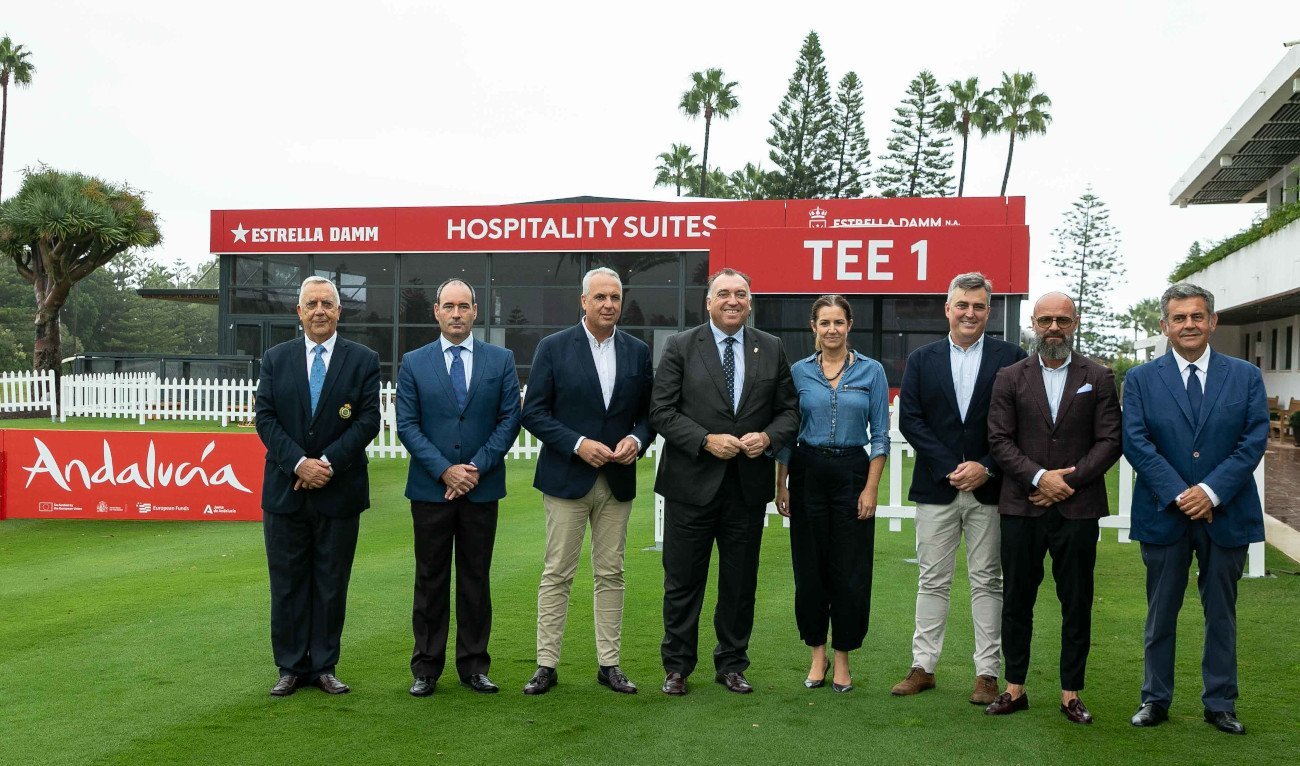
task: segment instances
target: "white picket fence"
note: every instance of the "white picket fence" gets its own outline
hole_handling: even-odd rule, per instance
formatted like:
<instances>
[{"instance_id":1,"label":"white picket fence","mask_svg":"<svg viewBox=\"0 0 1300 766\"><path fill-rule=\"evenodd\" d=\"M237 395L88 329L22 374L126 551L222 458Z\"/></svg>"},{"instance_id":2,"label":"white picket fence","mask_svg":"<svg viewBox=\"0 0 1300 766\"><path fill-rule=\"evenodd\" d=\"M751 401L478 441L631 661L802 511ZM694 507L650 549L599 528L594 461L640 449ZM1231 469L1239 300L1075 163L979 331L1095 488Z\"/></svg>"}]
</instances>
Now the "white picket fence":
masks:
<instances>
[{"instance_id":1,"label":"white picket fence","mask_svg":"<svg viewBox=\"0 0 1300 766\"><path fill-rule=\"evenodd\" d=\"M44 411L49 413L52 421L55 420L54 372L46 371L0 372L0 412L30 412L37 413Z\"/></svg>"}]
</instances>

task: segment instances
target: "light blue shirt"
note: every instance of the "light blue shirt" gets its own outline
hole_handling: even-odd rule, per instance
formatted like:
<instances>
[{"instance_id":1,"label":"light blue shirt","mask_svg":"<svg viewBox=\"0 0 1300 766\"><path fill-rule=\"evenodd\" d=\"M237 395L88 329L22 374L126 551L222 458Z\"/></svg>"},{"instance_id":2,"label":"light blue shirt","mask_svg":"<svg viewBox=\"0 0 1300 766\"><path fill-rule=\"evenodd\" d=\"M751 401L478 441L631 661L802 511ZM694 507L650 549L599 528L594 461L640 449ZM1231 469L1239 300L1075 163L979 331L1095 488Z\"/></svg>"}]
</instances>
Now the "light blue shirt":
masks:
<instances>
[{"instance_id":1,"label":"light blue shirt","mask_svg":"<svg viewBox=\"0 0 1300 766\"><path fill-rule=\"evenodd\" d=\"M855 363L846 369L832 387L823 375L817 353L798 361L791 368L791 374L798 394L801 417L798 444L815 447L840 449L867 446L870 459L889 454L889 389L884 370L880 363L854 351ZM793 449L788 444L775 458L787 465Z\"/></svg>"},{"instance_id":2,"label":"light blue shirt","mask_svg":"<svg viewBox=\"0 0 1300 766\"><path fill-rule=\"evenodd\" d=\"M474 340L472 334L459 344L453 344L444 336L440 336L439 341L442 350L446 371L450 373L453 356L449 349L455 345L461 346L464 350L461 354L461 359L464 367L465 379L467 387L472 379L473 357L473 350Z\"/></svg>"},{"instance_id":3,"label":"light blue shirt","mask_svg":"<svg viewBox=\"0 0 1300 766\"><path fill-rule=\"evenodd\" d=\"M733 384L732 399L733 411L737 411L743 387L745 368L745 358L744 327L742 326L733 336L729 336L710 321L709 325L715 341L720 360L724 359L725 345L724 340L728 337L733 337L738 341L734 345L733 349L735 372Z\"/></svg>"},{"instance_id":4,"label":"light blue shirt","mask_svg":"<svg viewBox=\"0 0 1300 766\"><path fill-rule=\"evenodd\" d=\"M1058 417L1059 406L1062 399L1069 367L1072 360L1072 354L1070 354L1062 365L1054 369L1044 364L1041 355L1038 357L1053 423L1055 423Z\"/></svg>"},{"instance_id":5,"label":"light blue shirt","mask_svg":"<svg viewBox=\"0 0 1300 766\"><path fill-rule=\"evenodd\" d=\"M985 337L982 333L980 338L967 349L963 349L949 338L951 371L961 420L965 421L979 371L982 357L983 343Z\"/></svg>"}]
</instances>

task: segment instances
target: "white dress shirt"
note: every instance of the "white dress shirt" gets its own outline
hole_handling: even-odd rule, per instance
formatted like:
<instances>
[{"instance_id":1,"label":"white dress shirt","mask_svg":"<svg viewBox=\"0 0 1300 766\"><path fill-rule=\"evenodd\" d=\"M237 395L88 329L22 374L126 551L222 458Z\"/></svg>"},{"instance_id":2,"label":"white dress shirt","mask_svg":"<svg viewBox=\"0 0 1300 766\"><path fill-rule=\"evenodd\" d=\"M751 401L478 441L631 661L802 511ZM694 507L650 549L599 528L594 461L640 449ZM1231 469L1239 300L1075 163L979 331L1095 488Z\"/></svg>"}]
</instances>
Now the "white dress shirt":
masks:
<instances>
[{"instance_id":1,"label":"white dress shirt","mask_svg":"<svg viewBox=\"0 0 1300 766\"><path fill-rule=\"evenodd\" d=\"M453 356L449 349L453 346L458 345L464 350L460 357L463 364L467 389L472 378L474 340L472 334L459 344L452 343L444 336L440 336L439 341L442 350L446 371L450 374Z\"/></svg>"},{"instance_id":2,"label":"white dress shirt","mask_svg":"<svg viewBox=\"0 0 1300 766\"><path fill-rule=\"evenodd\" d=\"M1208 367L1210 362L1211 350L1208 344L1202 355L1193 362L1187 360L1175 351L1173 356L1179 368L1181 378L1185 388L1189 382L1190 365L1194 363L1197 368L1197 375L1201 384L1202 392L1206 392L1206 385L1208 378ZM1213 507L1217 507L1221 504L1218 496L1207 484L1203 482L1198 484L1205 492L1211 501ZM1204 400L1202 406L1206 406Z\"/></svg>"},{"instance_id":3,"label":"white dress shirt","mask_svg":"<svg viewBox=\"0 0 1300 766\"><path fill-rule=\"evenodd\" d=\"M615 340L617 333L616 327L605 341L598 341L588 328L585 317L580 323L588 340L588 345L593 357L593 361L597 372L605 408L609 408L612 398L617 372L617 366ZM580 435L572 449L575 454L586 437ZM639 451L642 441L634 435L628 434L636 443Z\"/></svg>"},{"instance_id":4,"label":"white dress shirt","mask_svg":"<svg viewBox=\"0 0 1300 766\"><path fill-rule=\"evenodd\" d=\"M967 349L963 349L953 341L950 333L949 338L951 371L961 420L965 421L981 364L984 334Z\"/></svg>"}]
</instances>

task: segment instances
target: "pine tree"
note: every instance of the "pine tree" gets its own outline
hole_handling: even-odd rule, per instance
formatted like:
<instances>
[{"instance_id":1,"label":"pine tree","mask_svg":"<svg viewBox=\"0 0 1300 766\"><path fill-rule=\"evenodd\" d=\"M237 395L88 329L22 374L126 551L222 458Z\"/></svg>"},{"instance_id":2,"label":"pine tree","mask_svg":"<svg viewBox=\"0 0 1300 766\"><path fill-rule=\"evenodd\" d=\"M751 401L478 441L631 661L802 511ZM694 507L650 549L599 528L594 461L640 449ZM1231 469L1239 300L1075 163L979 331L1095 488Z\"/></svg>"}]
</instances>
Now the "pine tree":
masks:
<instances>
[{"instance_id":1,"label":"pine tree","mask_svg":"<svg viewBox=\"0 0 1300 766\"><path fill-rule=\"evenodd\" d=\"M1074 334L1076 352L1095 358L1111 359L1120 346L1119 323L1109 304L1115 283L1123 278L1125 270L1118 252L1120 234L1109 222L1110 213L1106 204L1094 194L1090 186L1063 216L1062 226L1054 232L1058 243L1050 263L1069 287L1067 291L1075 298L1080 320Z\"/></svg>"},{"instance_id":2,"label":"pine tree","mask_svg":"<svg viewBox=\"0 0 1300 766\"><path fill-rule=\"evenodd\" d=\"M920 197L949 196L952 192L953 177L950 173L953 163L951 138L945 135L939 126L938 115L941 97L939 85L933 74L923 69L910 83L906 95L897 108L882 166L876 177L876 183L884 197Z\"/></svg>"},{"instance_id":3,"label":"pine tree","mask_svg":"<svg viewBox=\"0 0 1300 766\"><path fill-rule=\"evenodd\" d=\"M829 195L834 171L830 130L833 119L829 78L817 32L810 32L803 43L787 92L770 121L774 133L767 141L772 148L768 156L777 168L769 175L770 185L768 196L772 198L821 198Z\"/></svg>"},{"instance_id":4,"label":"pine tree","mask_svg":"<svg viewBox=\"0 0 1300 766\"><path fill-rule=\"evenodd\" d=\"M852 198L865 196L870 176L870 152L864 124L862 84L855 72L850 71L840 81L833 110L833 120L831 128L832 144L834 148L834 175L830 196L838 198Z\"/></svg>"}]
</instances>

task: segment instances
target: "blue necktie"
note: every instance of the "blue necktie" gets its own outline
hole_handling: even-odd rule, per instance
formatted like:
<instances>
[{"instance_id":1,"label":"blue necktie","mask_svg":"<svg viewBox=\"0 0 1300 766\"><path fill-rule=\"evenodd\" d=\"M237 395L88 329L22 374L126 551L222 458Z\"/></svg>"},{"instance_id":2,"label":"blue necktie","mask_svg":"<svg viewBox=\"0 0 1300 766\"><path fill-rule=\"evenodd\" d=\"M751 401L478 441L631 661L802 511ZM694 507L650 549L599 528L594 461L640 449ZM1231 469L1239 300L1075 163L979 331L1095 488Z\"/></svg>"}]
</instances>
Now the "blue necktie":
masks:
<instances>
[{"instance_id":1,"label":"blue necktie","mask_svg":"<svg viewBox=\"0 0 1300 766\"><path fill-rule=\"evenodd\" d=\"M729 399L733 406L733 412L735 407L735 365L734 346L737 341L735 337L728 337L724 339L723 368L725 377L726 389Z\"/></svg>"},{"instance_id":2,"label":"blue necktie","mask_svg":"<svg viewBox=\"0 0 1300 766\"><path fill-rule=\"evenodd\" d=\"M463 409L467 398L467 388L464 364L460 355L465 349L461 346L450 346L453 357L450 368L451 385L459 408Z\"/></svg>"},{"instance_id":3,"label":"blue necktie","mask_svg":"<svg viewBox=\"0 0 1300 766\"><path fill-rule=\"evenodd\" d=\"M1194 422L1199 422L1200 416L1200 412L1203 399L1203 390L1201 382L1197 374L1197 367L1194 363L1188 366L1189 375L1187 385L1187 392L1193 418Z\"/></svg>"},{"instance_id":4,"label":"blue necktie","mask_svg":"<svg viewBox=\"0 0 1300 766\"><path fill-rule=\"evenodd\" d=\"M323 361L323 355L325 351L323 344L317 344L312 351L315 355L310 371L309 382L312 415L315 414L326 375L326 367Z\"/></svg>"}]
</instances>

